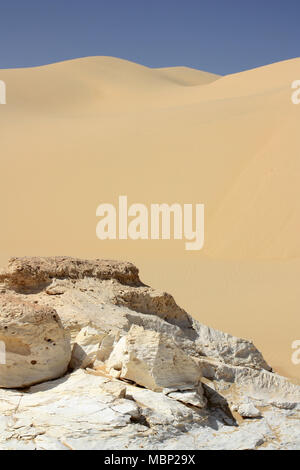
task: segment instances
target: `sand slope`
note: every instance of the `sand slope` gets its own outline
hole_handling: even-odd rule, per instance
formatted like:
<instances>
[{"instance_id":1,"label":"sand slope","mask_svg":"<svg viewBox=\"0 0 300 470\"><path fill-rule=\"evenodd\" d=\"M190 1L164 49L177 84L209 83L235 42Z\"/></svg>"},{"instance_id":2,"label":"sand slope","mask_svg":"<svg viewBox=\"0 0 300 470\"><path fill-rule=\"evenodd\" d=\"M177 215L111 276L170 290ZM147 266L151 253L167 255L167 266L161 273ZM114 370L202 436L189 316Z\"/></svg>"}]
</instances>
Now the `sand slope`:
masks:
<instances>
[{"instance_id":1,"label":"sand slope","mask_svg":"<svg viewBox=\"0 0 300 470\"><path fill-rule=\"evenodd\" d=\"M204 85L212 82L220 78L220 76L206 72L201 71L187 67L168 67L164 68L159 68L155 70L161 75L159 76L167 78L171 81L173 81L178 84L181 85L191 86L196 85Z\"/></svg>"},{"instance_id":2,"label":"sand slope","mask_svg":"<svg viewBox=\"0 0 300 470\"><path fill-rule=\"evenodd\" d=\"M7 106L0 106L1 170L1 229L0 262L13 255L66 255L128 259L142 267L142 277L151 284L172 292L180 304L201 321L239 336L253 339L273 364L281 371L300 378L300 367L291 363L291 342L300 338L300 294L298 283L300 272L299 123L300 107L291 104L291 83L299 78L300 58L221 78L187 68L151 69L119 59L104 57L94 57L30 69L0 70L0 79L7 83ZM128 195L129 202L139 202L149 205L156 202L206 203L206 248L200 253L185 252L183 241L120 241L100 242L95 236L95 208L102 202L116 203L120 194Z\"/></svg>"}]
</instances>

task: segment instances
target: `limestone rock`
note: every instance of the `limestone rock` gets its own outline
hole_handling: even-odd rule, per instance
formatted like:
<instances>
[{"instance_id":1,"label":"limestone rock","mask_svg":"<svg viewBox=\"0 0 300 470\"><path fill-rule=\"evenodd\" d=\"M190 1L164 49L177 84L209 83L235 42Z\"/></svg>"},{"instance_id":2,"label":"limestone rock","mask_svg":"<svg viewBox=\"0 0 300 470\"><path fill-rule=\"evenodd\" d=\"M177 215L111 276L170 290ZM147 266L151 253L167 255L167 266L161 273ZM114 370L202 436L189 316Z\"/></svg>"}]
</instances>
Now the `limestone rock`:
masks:
<instances>
[{"instance_id":1,"label":"limestone rock","mask_svg":"<svg viewBox=\"0 0 300 470\"><path fill-rule=\"evenodd\" d=\"M102 260L95 261L64 257L55 257L51 258L11 258L7 268L0 272L0 281L7 290L16 293L20 297L51 306L57 310L64 326L70 332L73 342L81 329L87 326L99 328L108 333L118 330L121 336L127 333L132 325L136 324L145 328L166 334L182 349L190 355L197 357L206 356L231 365L271 370L260 353L251 342L214 330L195 321L190 315L177 305L173 297L169 294L152 289L141 282L137 268L130 263Z\"/></svg>"},{"instance_id":2,"label":"limestone rock","mask_svg":"<svg viewBox=\"0 0 300 470\"><path fill-rule=\"evenodd\" d=\"M192 405L196 407L203 408L206 404L207 403L205 398L203 392L202 386L199 386L199 387L193 390L178 390L168 393L167 395L171 398L186 404Z\"/></svg>"},{"instance_id":3,"label":"limestone rock","mask_svg":"<svg viewBox=\"0 0 300 470\"><path fill-rule=\"evenodd\" d=\"M113 369L120 371L120 377L131 380L149 389L156 391L161 391L165 388L178 387L185 385L194 387L198 387L201 377L201 370L194 360L177 346L165 335L136 326L132 326L128 334L119 340L107 362L107 366L108 370Z\"/></svg>"},{"instance_id":4,"label":"limestone rock","mask_svg":"<svg viewBox=\"0 0 300 470\"><path fill-rule=\"evenodd\" d=\"M0 386L16 387L38 382L42 383L22 391L0 389L0 449L191 449L300 449L300 388L285 378L273 373L261 354L251 342L215 330L199 323L178 306L171 295L148 287L140 281L137 268L131 264L114 261L92 261L63 257L49 258L13 258L0 275L0 335L8 345L8 365L0 365ZM71 337L73 369L82 368L64 376L70 359L70 342ZM257 416L258 409L262 419L241 419Z\"/></svg>"},{"instance_id":5,"label":"limestone rock","mask_svg":"<svg viewBox=\"0 0 300 470\"><path fill-rule=\"evenodd\" d=\"M64 330L58 315L54 309L22 301L10 295L1 295L0 300L0 339L5 345L5 364L0 365L0 387L11 388L25 387L40 382L57 378L65 373L69 365L71 351L69 338Z\"/></svg>"},{"instance_id":6,"label":"limestone rock","mask_svg":"<svg viewBox=\"0 0 300 470\"><path fill-rule=\"evenodd\" d=\"M300 406L300 387L292 383L287 379L276 374L263 370L258 370L246 367L237 367L218 362L208 358L197 359L202 370L203 376L210 380L214 385L215 390L221 390L222 394L226 393L226 399L234 402L239 405L254 399L262 406L267 406L271 405L284 409L292 409Z\"/></svg>"},{"instance_id":7,"label":"limestone rock","mask_svg":"<svg viewBox=\"0 0 300 470\"><path fill-rule=\"evenodd\" d=\"M73 347L71 360L70 365L71 369L84 368L89 366L95 362L102 341L106 334L102 331L98 329L87 326L82 329L78 334L75 340L75 343Z\"/></svg>"},{"instance_id":8,"label":"limestone rock","mask_svg":"<svg viewBox=\"0 0 300 470\"><path fill-rule=\"evenodd\" d=\"M198 335L195 342L199 350L203 355L234 366L242 366L254 368L259 370L263 369L271 371L271 367L266 362L261 354L253 344L252 342L239 338L230 335L201 324L193 319L193 326Z\"/></svg>"},{"instance_id":9,"label":"limestone rock","mask_svg":"<svg viewBox=\"0 0 300 470\"><path fill-rule=\"evenodd\" d=\"M117 398L125 398L126 394L126 386L123 384L119 382L115 381L108 381L102 385L102 389L104 393L107 393L112 395L116 397Z\"/></svg>"},{"instance_id":10,"label":"limestone rock","mask_svg":"<svg viewBox=\"0 0 300 470\"><path fill-rule=\"evenodd\" d=\"M99 279L115 279L122 283L130 285L140 285L140 281L138 275L138 269L130 263L106 260L83 260L67 257L50 257L46 258L34 257L28 258L25 257L21 258L12 258L9 262L8 267L0 273L0 282L4 282L16 289L34 288L50 282L53 278L58 279L78 279L88 277Z\"/></svg>"},{"instance_id":11,"label":"limestone rock","mask_svg":"<svg viewBox=\"0 0 300 470\"><path fill-rule=\"evenodd\" d=\"M225 415L218 408L198 409L172 399L167 395L91 374L83 370L79 370L60 379L31 387L28 391L20 391L0 390L0 450L30 449L67 450L95 450L99 449L116 450L143 450L211 450L280 449L285 450L300 449L300 410L289 411L270 408L264 412L264 420L246 420L239 424L225 424ZM113 384L117 384L122 393L117 394ZM127 393L124 398L124 387Z\"/></svg>"},{"instance_id":12,"label":"limestone rock","mask_svg":"<svg viewBox=\"0 0 300 470\"><path fill-rule=\"evenodd\" d=\"M261 417L261 412L251 403L247 403L239 406L237 410L240 415L245 418L257 418Z\"/></svg>"}]
</instances>

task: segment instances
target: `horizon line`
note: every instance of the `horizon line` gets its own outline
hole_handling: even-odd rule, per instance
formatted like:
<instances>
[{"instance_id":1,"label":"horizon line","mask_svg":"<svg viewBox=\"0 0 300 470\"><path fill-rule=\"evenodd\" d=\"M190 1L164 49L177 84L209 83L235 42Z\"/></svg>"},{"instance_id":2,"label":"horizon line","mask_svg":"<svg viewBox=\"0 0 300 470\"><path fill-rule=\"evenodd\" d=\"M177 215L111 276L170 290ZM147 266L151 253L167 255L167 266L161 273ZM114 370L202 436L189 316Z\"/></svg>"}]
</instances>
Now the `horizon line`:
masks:
<instances>
[{"instance_id":1,"label":"horizon line","mask_svg":"<svg viewBox=\"0 0 300 470\"><path fill-rule=\"evenodd\" d=\"M227 74L222 74L213 72L196 67L182 64L178 65L166 65L161 67L149 66L141 63L134 60L126 59L121 57L105 55L84 55L84 56L62 59L36 65L17 65L13 67L5 68L0 67L0 71L30 69L45 67L53 65L85 59L103 58L107 58L114 59L122 61L127 62L151 69L157 70L167 68L180 68L182 67L197 71L209 73L218 76L223 77L236 74L267 67L271 65L287 62L294 60L300 59L300 56L298 56L273 62L269 62L265 64L254 67L249 69L245 68L240 70L236 72L232 72Z\"/></svg>"}]
</instances>

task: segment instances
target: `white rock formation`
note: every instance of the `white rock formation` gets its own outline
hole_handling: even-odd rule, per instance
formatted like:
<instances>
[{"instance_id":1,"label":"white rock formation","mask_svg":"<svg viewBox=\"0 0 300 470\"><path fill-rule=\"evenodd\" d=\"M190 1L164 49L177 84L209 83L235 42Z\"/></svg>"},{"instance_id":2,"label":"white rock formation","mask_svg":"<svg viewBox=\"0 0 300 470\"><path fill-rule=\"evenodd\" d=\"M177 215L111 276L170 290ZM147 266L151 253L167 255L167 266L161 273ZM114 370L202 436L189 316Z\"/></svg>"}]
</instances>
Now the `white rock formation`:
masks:
<instances>
[{"instance_id":1,"label":"white rock formation","mask_svg":"<svg viewBox=\"0 0 300 470\"><path fill-rule=\"evenodd\" d=\"M28 449L47 450L145 449L170 450L213 449L217 450L228 449L246 450L251 449L300 449L299 423L300 411L290 411L270 409L265 412L263 420L246 420L238 426L221 408L210 407L202 410L187 406L163 394L140 388L101 376L96 376L83 370L79 370L58 380L37 385L24 392L0 390L0 450ZM116 384L120 392L107 388Z\"/></svg>"},{"instance_id":2,"label":"white rock formation","mask_svg":"<svg viewBox=\"0 0 300 470\"><path fill-rule=\"evenodd\" d=\"M0 339L7 344L8 363L0 366L0 386L13 388L45 381L25 391L0 389L0 449L261 449L300 449L300 388L274 373L252 343L217 331L198 323L176 304L172 296L147 287L140 281L137 268L130 264L111 261L88 261L60 257L56 258L14 258L0 274ZM64 376L71 357L69 336L72 345L71 373ZM62 377L55 381L45 382L56 377Z\"/></svg>"},{"instance_id":3,"label":"white rock formation","mask_svg":"<svg viewBox=\"0 0 300 470\"><path fill-rule=\"evenodd\" d=\"M0 364L0 387L12 388L25 387L40 382L61 377L67 370L70 360L71 352L69 336L65 331L55 310L48 307L29 303L9 295L0 295L0 339L5 345L5 364Z\"/></svg>"},{"instance_id":4,"label":"white rock formation","mask_svg":"<svg viewBox=\"0 0 300 470\"><path fill-rule=\"evenodd\" d=\"M101 347L101 344L104 338L107 336L105 332L90 326L86 326L79 332L75 339L75 343L72 351L72 355L70 365L72 369L82 368L86 368L92 364L97 360L97 356Z\"/></svg>"},{"instance_id":5,"label":"white rock formation","mask_svg":"<svg viewBox=\"0 0 300 470\"><path fill-rule=\"evenodd\" d=\"M189 356L169 339L166 335L137 326L133 325L128 333L119 340L106 363L107 368L111 374L111 368L118 372L119 378L128 379L153 391L161 391L166 388L172 388L176 390L188 390L188 392L178 392L177 395L181 397L181 401L203 407L206 403L203 397L201 382L201 370L199 365ZM172 398L176 398L176 391L173 394ZM113 373L114 376L118 375Z\"/></svg>"}]
</instances>

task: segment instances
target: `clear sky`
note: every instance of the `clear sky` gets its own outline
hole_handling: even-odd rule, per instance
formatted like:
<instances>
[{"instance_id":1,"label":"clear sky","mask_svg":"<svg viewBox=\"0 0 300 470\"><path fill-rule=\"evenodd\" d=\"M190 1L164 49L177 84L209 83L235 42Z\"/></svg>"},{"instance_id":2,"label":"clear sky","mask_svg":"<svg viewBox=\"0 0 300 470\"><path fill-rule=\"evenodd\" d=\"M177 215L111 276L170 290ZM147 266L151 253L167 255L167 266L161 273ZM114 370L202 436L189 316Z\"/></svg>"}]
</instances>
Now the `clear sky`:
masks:
<instances>
[{"instance_id":1,"label":"clear sky","mask_svg":"<svg viewBox=\"0 0 300 470\"><path fill-rule=\"evenodd\" d=\"M231 73L282 60L300 56L300 0L81 0L0 0L0 68L40 65L73 58L96 55L105 55L119 57L153 67L184 65L222 74Z\"/></svg>"}]
</instances>

